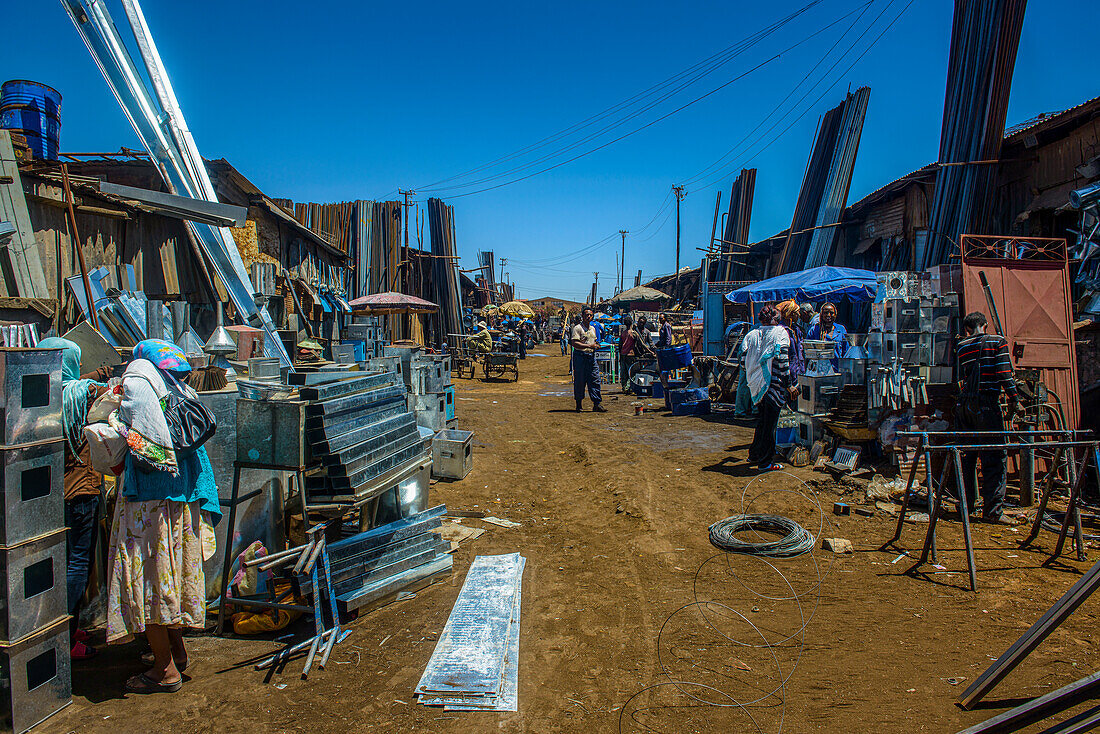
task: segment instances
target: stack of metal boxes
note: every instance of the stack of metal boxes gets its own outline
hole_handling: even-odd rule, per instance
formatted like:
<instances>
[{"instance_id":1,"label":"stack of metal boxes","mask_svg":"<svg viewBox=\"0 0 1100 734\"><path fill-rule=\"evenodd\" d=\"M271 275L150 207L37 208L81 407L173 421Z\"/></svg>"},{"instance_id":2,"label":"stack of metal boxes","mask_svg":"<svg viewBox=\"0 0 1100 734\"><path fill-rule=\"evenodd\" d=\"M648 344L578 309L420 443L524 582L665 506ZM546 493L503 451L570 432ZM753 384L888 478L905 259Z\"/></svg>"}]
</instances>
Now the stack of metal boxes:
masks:
<instances>
[{"instance_id":1,"label":"stack of metal boxes","mask_svg":"<svg viewBox=\"0 0 1100 734\"><path fill-rule=\"evenodd\" d=\"M455 418L455 393L451 373L451 356L446 354L429 354L419 347L389 345L385 347L385 355L400 359L405 370L404 381L408 391L409 410L415 413L417 425L437 432L453 426Z\"/></svg>"},{"instance_id":2,"label":"stack of metal boxes","mask_svg":"<svg viewBox=\"0 0 1100 734\"><path fill-rule=\"evenodd\" d=\"M352 322L345 329L342 344L354 346L356 361L360 362L383 356L383 352L385 343L383 331L379 318L371 316L355 315Z\"/></svg>"},{"instance_id":3,"label":"stack of metal boxes","mask_svg":"<svg viewBox=\"0 0 1100 734\"><path fill-rule=\"evenodd\" d=\"M0 616L0 730L23 732L71 703L71 688L66 579L66 535L64 517L64 439L62 429L61 350L6 348L0 350L0 459L2 463L0 529L0 571L4 578Z\"/></svg>"},{"instance_id":4,"label":"stack of metal boxes","mask_svg":"<svg viewBox=\"0 0 1100 734\"><path fill-rule=\"evenodd\" d=\"M891 403L891 396L883 396L884 385L902 385L901 394L892 398L899 405L920 403L926 385L950 383L953 378L953 347L958 329L959 291L961 287L961 273L958 265L947 265L925 273L887 272L878 274L878 302L872 305L872 320L867 349L871 364L867 371L868 397L873 421L877 419L883 407Z\"/></svg>"},{"instance_id":5,"label":"stack of metal boxes","mask_svg":"<svg viewBox=\"0 0 1100 734\"><path fill-rule=\"evenodd\" d=\"M797 430L797 442L804 445L811 444L824 434L823 418L836 403L836 397L843 383L843 377L833 368L832 361L836 354L834 342L806 340L803 343L806 372L798 377L798 390L796 422Z\"/></svg>"}]
</instances>

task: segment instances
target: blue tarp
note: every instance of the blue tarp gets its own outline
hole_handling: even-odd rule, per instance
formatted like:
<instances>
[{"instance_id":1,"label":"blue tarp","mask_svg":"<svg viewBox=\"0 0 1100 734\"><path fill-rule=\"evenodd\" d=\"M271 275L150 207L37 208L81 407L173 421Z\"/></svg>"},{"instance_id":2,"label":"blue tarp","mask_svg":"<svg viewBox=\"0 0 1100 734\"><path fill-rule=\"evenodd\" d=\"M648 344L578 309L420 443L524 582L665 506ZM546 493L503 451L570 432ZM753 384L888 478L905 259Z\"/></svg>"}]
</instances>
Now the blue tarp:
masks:
<instances>
[{"instance_id":1,"label":"blue tarp","mask_svg":"<svg viewBox=\"0 0 1100 734\"><path fill-rule=\"evenodd\" d=\"M792 299L799 301L839 301L868 302L874 300L877 288L876 273L866 270L829 266L821 266L805 270L781 275L740 288L727 294L726 299L736 303L758 303L775 302Z\"/></svg>"}]
</instances>

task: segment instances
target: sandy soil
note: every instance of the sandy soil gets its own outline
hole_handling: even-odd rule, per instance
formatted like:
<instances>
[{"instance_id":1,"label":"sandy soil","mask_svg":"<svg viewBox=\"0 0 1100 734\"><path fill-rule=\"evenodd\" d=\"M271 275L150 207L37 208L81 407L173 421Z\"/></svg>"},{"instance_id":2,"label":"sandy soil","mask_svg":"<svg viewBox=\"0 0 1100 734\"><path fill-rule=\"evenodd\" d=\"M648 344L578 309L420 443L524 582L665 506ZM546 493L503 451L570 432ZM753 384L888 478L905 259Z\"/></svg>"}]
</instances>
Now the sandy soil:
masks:
<instances>
[{"instance_id":1,"label":"sandy soil","mask_svg":"<svg viewBox=\"0 0 1100 734\"><path fill-rule=\"evenodd\" d=\"M969 592L958 524L941 524L941 573L906 576L907 559L878 548L892 533L894 519L888 515L837 517L829 512L834 501L861 502L862 492L827 483L807 469L753 479L744 459L752 428L708 417L633 416L632 399L609 388L606 414L574 413L565 359L532 355L522 364L519 383L458 380L458 424L475 432L475 469L464 481L434 484L432 501L456 509L481 509L523 524L511 530L463 519L489 532L458 547L453 578L357 620L327 669L300 680L300 662L269 678L244 662L278 646L270 640L193 639L189 680L177 695L122 696L124 677L140 671L135 647L109 647L96 660L74 666L74 704L39 727L38 731L277 732L415 731L601 732L653 730L672 732L840 732L957 731L1030 697L1080 678L1099 666L1094 636L1100 599L1090 600L995 690L981 710L964 713L952 703L958 694L1089 567L1074 560L1043 569L1053 538L1044 532L1038 549L1019 549L1011 528L976 527L979 593ZM519 713L453 713L417 705L412 693L475 555L518 552L527 557L523 596ZM742 508L788 515L821 536L850 538L856 553L839 557L824 551L771 565L750 557L718 555L708 541L707 525ZM902 535L905 548L919 545L925 525L913 524ZM808 499L815 490L824 515Z\"/></svg>"}]
</instances>

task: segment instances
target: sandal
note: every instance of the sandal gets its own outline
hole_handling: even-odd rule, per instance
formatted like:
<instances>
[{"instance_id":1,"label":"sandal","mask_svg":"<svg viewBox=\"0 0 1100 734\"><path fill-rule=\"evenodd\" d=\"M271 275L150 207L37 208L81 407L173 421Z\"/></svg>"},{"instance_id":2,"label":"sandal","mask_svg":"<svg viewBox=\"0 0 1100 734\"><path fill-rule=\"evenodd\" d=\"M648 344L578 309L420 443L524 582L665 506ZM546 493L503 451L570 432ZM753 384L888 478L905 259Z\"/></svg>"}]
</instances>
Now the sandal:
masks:
<instances>
[{"instance_id":1,"label":"sandal","mask_svg":"<svg viewBox=\"0 0 1100 734\"><path fill-rule=\"evenodd\" d=\"M87 660L93 658L97 655L97 650L81 641L76 641L71 648L71 660Z\"/></svg>"},{"instance_id":2,"label":"sandal","mask_svg":"<svg viewBox=\"0 0 1100 734\"><path fill-rule=\"evenodd\" d=\"M77 629L74 634L73 639L77 642L88 642L91 638L90 633L85 630Z\"/></svg>"},{"instance_id":3,"label":"sandal","mask_svg":"<svg viewBox=\"0 0 1100 734\"><path fill-rule=\"evenodd\" d=\"M773 471L782 470L783 469L783 465L779 463L772 463L766 466L761 466L757 468L761 473Z\"/></svg>"},{"instance_id":4,"label":"sandal","mask_svg":"<svg viewBox=\"0 0 1100 734\"><path fill-rule=\"evenodd\" d=\"M125 690L128 692L140 694L150 694L163 692L168 693L173 693L179 691L182 686L182 680L167 684L159 682L144 673L132 677L126 681Z\"/></svg>"},{"instance_id":5,"label":"sandal","mask_svg":"<svg viewBox=\"0 0 1100 734\"><path fill-rule=\"evenodd\" d=\"M150 651L145 653L140 657L143 664L151 666L155 665L155 655ZM182 661L173 657L176 668L180 673L183 673L187 667L189 661L186 657Z\"/></svg>"}]
</instances>

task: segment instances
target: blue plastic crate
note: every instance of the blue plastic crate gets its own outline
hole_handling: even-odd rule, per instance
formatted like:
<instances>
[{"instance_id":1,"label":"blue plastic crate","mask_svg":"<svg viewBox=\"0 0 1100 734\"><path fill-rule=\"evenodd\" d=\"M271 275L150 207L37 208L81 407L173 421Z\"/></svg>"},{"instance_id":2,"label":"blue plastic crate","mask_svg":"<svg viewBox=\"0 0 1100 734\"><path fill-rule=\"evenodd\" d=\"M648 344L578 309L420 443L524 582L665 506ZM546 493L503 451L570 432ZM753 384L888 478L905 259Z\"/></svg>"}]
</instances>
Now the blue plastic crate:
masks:
<instances>
[{"instance_id":1,"label":"blue plastic crate","mask_svg":"<svg viewBox=\"0 0 1100 734\"><path fill-rule=\"evenodd\" d=\"M711 410L711 400L706 400L686 401L672 407L672 414L677 416L698 415L710 414Z\"/></svg>"}]
</instances>

